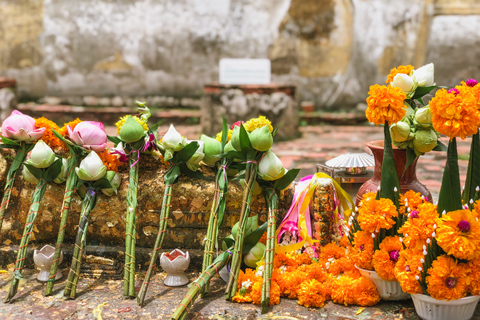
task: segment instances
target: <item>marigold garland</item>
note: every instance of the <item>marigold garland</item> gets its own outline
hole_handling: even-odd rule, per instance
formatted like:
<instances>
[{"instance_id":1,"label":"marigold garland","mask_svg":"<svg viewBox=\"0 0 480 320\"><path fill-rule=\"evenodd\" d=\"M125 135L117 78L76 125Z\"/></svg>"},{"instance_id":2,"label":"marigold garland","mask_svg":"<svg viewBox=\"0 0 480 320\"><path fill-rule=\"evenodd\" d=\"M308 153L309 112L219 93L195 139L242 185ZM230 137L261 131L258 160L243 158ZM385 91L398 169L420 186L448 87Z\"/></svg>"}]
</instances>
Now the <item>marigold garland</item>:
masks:
<instances>
[{"instance_id":1,"label":"marigold garland","mask_svg":"<svg viewBox=\"0 0 480 320\"><path fill-rule=\"evenodd\" d=\"M437 220L438 227L436 231L436 239L438 244L446 253L454 256L459 259L463 259L470 260L478 258L480 254L480 224L470 210L466 209L449 212Z\"/></svg>"},{"instance_id":2,"label":"marigold garland","mask_svg":"<svg viewBox=\"0 0 480 320\"><path fill-rule=\"evenodd\" d=\"M380 278L389 281L395 280L394 268L400 257L400 252L403 248L398 236L394 236L392 237L387 237L381 242L379 246L379 250L376 250L373 256L372 262L375 270Z\"/></svg>"},{"instance_id":3,"label":"marigold garland","mask_svg":"<svg viewBox=\"0 0 480 320\"><path fill-rule=\"evenodd\" d=\"M455 262L455 260L445 255L441 255L432 263L432 267L428 269L428 276L426 277L427 287L427 291L431 297L440 300L454 300L462 298L466 296L468 287L470 282L470 270L467 265Z\"/></svg>"},{"instance_id":4,"label":"marigold garland","mask_svg":"<svg viewBox=\"0 0 480 320\"><path fill-rule=\"evenodd\" d=\"M406 108L403 102L404 102L406 96L399 87L383 86L377 84L370 87L369 96L366 101L368 106L366 112L366 116L369 121L377 125L383 125L387 121L392 124L402 120L406 113Z\"/></svg>"},{"instance_id":5,"label":"marigold garland","mask_svg":"<svg viewBox=\"0 0 480 320\"><path fill-rule=\"evenodd\" d=\"M42 140L48 145L52 147L63 147L64 143L54 135L52 129L53 129L58 132L59 128L57 124L50 120L44 117L40 117L42 118L35 119L35 124L37 128L46 128L44 135L40 138Z\"/></svg>"},{"instance_id":6,"label":"marigold garland","mask_svg":"<svg viewBox=\"0 0 480 320\"><path fill-rule=\"evenodd\" d=\"M386 83L391 83L396 75L399 74L403 74L410 75L410 74L414 69L415 68L411 65L409 65L403 66L405 65L401 65L396 68L391 69L390 73L387 77Z\"/></svg>"},{"instance_id":7,"label":"marigold garland","mask_svg":"<svg viewBox=\"0 0 480 320\"><path fill-rule=\"evenodd\" d=\"M465 89L448 92L444 88L436 92L435 96L429 103L432 114L432 122L435 130L451 138L458 137L465 139L466 137L476 133L480 124L480 111L477 110L477 101L471 91Z\"/></svg>"}]
</instances>

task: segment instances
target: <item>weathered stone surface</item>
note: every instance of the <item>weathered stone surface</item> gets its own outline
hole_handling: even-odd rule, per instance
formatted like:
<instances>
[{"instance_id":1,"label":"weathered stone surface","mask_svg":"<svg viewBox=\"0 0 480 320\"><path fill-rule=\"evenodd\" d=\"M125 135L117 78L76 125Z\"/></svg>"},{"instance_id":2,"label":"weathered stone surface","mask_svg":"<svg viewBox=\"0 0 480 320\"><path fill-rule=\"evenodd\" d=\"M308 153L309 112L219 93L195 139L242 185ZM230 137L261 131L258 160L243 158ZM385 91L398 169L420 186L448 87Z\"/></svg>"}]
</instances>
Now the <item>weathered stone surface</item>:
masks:
<instances>
[{"instance_id":1,"label":"weathered stone surface","mask_svg":"<svg viewBox=\"0 0 480 320\"><path fill-rule=\"evenodd\" d=\"M213 180L198 180L181 176L179 183L174 185L171 210L164 244L164 248L201 248L205 236L214 189ZM163 177L166 167L145 154L141 159L140 166L137 214L137 246L153 247L158 229L158 224L164 188ZM96 207L91 213L88 234L88 243L98 245L123 246L125 227L126 198L128 183L128 175L125 171L118 195L110 197L100 194ZM20 176L15 183L10 204L3 225L1 242L7 245L19 243L28 212L34 187ZM65 185L49 184L47 188L34 227L32 241L39 243L55 243L60 221L59 215L61 208ZM227 206L221 236L225 235L238 219L241 208L242 190L238 183L232 182L229 187ZM65 242L70 243L74 242L78 223L81 201L76 195L71 204ZM266 207L262 195L253 199L251 215L259 214L261 223L266 221ZM280 205L279 220L283 217L291 202L293 192L289 189ZM0 166L1 188L6 175L4 157L0 155ZM211 179L213 175L211 168L203 167L204 174Z\"/></svg>"}]
</instances>

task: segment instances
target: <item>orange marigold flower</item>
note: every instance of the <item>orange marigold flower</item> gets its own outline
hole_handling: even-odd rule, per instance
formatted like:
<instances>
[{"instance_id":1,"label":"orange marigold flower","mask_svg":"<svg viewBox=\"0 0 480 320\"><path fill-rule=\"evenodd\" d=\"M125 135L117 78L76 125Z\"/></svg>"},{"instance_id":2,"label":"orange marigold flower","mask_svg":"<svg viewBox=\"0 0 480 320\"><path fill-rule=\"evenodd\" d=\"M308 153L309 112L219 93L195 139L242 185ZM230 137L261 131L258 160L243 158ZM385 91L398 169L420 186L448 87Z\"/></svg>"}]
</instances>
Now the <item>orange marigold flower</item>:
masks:
<instances>
[{"instance_id":1,"label":"orange marigold flower","mask_svg":"<svg viewBox=\"0 0 480 320\"><path fill-rule=\"evenodd\" d=\"M458 137L465 139L466 137L476 133L480 124L480 112L476 106L477 102L470 90L459 90L448 92L444 88L436 92L435 96L429 103L432 114L432 122L435 130L451 138Z\"/></svg>"},{"instance_id":2,"label":"orange marigold flower","mask_svg":"<svg viewBox=\"0 0 480 320\"><path fill-rule=\"evenodd\" d=\"M105 166L106 164L108 172L109 171L113 171L118 172L119 167L124 165L126 163L119 161L119 157L118 156L114 154L110 154L108 149L105 149L104 151L97 153L102 161Z\"/></svg>"},{"instance_id":3,"label":"orange marigold flower","mask_svg":"<svg viewBox=\"0 0 480 320\"><path fill-rule=\"evenodd\" d=\"M320 282L324 282L326 280L328 276L324 269L324 267L319 263L315 262L315 263L308 264L299 267L298 270L306 273L308 279L314 279Z\"/></svg>"},{"instance_id":4,"label":"orange marigold flower","mask_svg":"<svg viewBox=\"0 0 480 320\"><path fill-rule=\"evenodd\" d=\"M265 245L266 245L267 236L267 232L265 231L261 238L260 238L258 242L260 242Z\"/></svg>"},{"instance_id":5,"label":"orange marigold flower","mask_svg":"<svg viewBox=\"0 0 480 320\"><path fill-rule=\"evenodd\" d=\"M377 232L381 229L389 229L395 224L395 220L393 218L397 217L398 213L396 207L392 201L392 200L386 198L382 198L378 200L374 199L370 199L369 201L363 200L361 205L359 209L358 220L361 229L371 234L372 233Z\"/></svg>"},{"instance_id":6,"label":"orange marigold flower","mask_svg":"<svg viewBox=\"0 0 480 320\"><path fill-rule=\"evenodd\" d=\"M261 302L262 286L263 283L262 278L258 278L256 282L253 284L252 293L251 291L252 303L260 306ZM273 280L271 281L270 298L269 305L272 306L280 303L280 288L278 284Z\"/></svg>"},{"instance_id":7,"label":"orange marigold flower","mask_svg":"<svg viewBox=\"0 0 480 320\"><path fill-rule=\"evenodd\" d=\"M410 74L414 69L415 68L411 65L403 66L405 65L401 65L396 68L391 69L390 73L387 78L386 83L391 83L396 75L400 73L401 74L403 74L410 75Z\"/></svg>"},{"instance_id":8,"label":"orange marigold flower","mask_svg":"<svg viewBox=\"0 0 480 320\"><path fill-rule=\"evenodd\" d=\"M326 289L323 284L318 281L314 279L310 279L302 282L298 291L298 304L302 305L306 307L323 307L325 302L327 299Z\"/></svg>"},{"instance_id":9,"label":"orange marigold flower","mask_svg":"<svg viewBox=\"0 0 480 320\"><path fill-rule=\"evenodd\" d=\"M307 276L306 273L299 270L291 270L293 271L288 271L280 275L277 274L277 276L275 279L280 287L280 290L283 296L293 299L296 299L298 295L298 291L300 287L300 283L299 279L306 279ZM277 280L278 277L281 280Z\"/></svg>"},{"instance_id":10,"label":"orange marigold flower","mask_svg":"<svg viewBox=\"0 0 480 320\"><path fill-rule=\"evenodd\" d=\"M354 236L354 249L350 252L350 256L354 262L357 266L364 269L373 270L372 260L374 252L374 246L373 239L370 233L363 231L357 231Z\"/></svg>"},{"instance_id":11,"label":"orange marigold flower","mask_svg":"<svg viewBox=\"0 0 480 320\"><path fill-rule=\"evenodd\" d=\"M376 250L373 256L373 260L372 260L374 268L380 278L389 281L395 280L394 268L400 257L400 252L403 248L398 236L391 237L387 237L381 242L379 246L379 250Z\"/></svg>"},{"instance_id":12,"label":"orange marigold flower","mask_svg":"<svg viewBox=\"0 0 480 320\"><path fill-rule=\"evenodd\" d=\"M468 290L470 294L475 295L480 295L480 259L476 259L474 260L473 260L468 263L468 267L471 269L470 278L470 283L469 288Z\"/></svg>"},{"instance_id":13,"label":"orange marigold flower","mask_svg":"<svg viewBox=\"0 0 480 320\"><path fill-rule=\"evenodd\" d=\"M418 268L422 266L421 260L424 256L421 250L409 249L404 250L400 251L400 257L396 265L394 270L395 278L398 280L403 291L410 294L423 293L422 289L418 281L415 277L416 276L420 277L421 273Z\"/></svg>"},{"instance_id":14,"label":"orange marigold flower","mask_svg":"<svg viewBox=\"0 0 480 320\"><path fill-rule=\"evenodd\" d=\"M73 130L77 124L81 123L82 121L78 118L74 120L67 123L64 123L63 127L62 127L58 130L59 134L60 134L65 137L68 133L67 126L70 126L71 130Z\"/></svg>"},{"instance_id":15,"label":"orange marigold flower","mask_svg":"<svg viewBox=\"0 0 480 320\"><path fill-rule=\"evenodd\" d=\"M256 279L261 277L255 277L255 270L250 268L246 268L244 273L242 270L240 270L239 275L238 283L237 286L237 290L240 290L243 282L249 281L253 284L256 280ZM247 292L250 292L252 288L251 285L248 289L247 287Z\"/></svg>"},{"instance_id":16,"label":"orange marigold flower","mask_svg":"<svg viewBox=\"0 0 480 320\"><path fill-rule=\"evenodd\" d=\"M250 293L247 293L243 294L239 292L241 291L237 291L236 295L232 297L232 301L234 302L241 303L248 303L252 302L252 297Z\"/></svg>"},{"instance_id":17,"label":"orange marigold flower","mask_svg":"<svg viewBox=\"0 0 480 320\"><path fill-rule=\"evenodd\" d=\"M469 276L470 272L468 265L455 262L455 260L445 255L442 255L433 262L431 268L428 269L428 276L426 277L427 287L427 291L433 298L441 300L455 300L466 296L468 287L470 280Z\"/></svg>"},{"instance_id":18,"label":"orange marigold flower","mask_svg":"<svg viewBox=\"0 0 480 320\"><path fill-rule=\"evenodd\" d=\"M469 85L463 81L461 82L461 86L456 86L457 89L463 89L470 90L471 92L474 96L476 100L476 105L478 110L480 110L480 86L477 82L477 84L473 86Z\"/></svg>"},{"instance_id":19,"label":"orange marigold flower","mask_svg":"<svg viewBox=\"0 0 480 320\"><path fill-rule=\"evenodd\" d=\"M327 260L331 258L338 259L346 256L345 248L339 246L334 243L328 243L328 244L320 248L319 260Z\"/></svg>"},{"instance_id":20,"label":"orange marigold flower","mask_svg":"<svg viewBox=\"0 0 480 320\"><path fill-rule=\"evenodd\" d=\"M310 257L307 252L303 252L303 253L294 256L293 259L295 262L296 266L298 266L307 265L312 263L312 261Z\"/></svg>"},{"instance_id":21,"label":"orange marigold flower","mask_svg":"<svg viewBox=\"0 0 480 320\"><path fill-rule=\"evenodd\" d=\"M369 121L379 125L385 124L386 121L391 124L398 122L406 115L406 108L403 102L404 102L406 96L399 87L383 86L377 84L370 87L369 96L366 101L368 106L366 112L366 116Z\"/></svg>"},{"instance_id":22,"label":"orange marigold flower","mask_svg":"<svg viewBox=\"0 0 480 320\"><path fill-rule=\"evenodd\" d=\"M470 210L466 209L449 212L438 219L438 227L436 231L436 237L437 243L446 253L454 256L459 259L463 259L470 260L478 258L480 254L480 224Z\"/></svg>"},{"instance_id":23,"label":"orange marigold flower","mask_svg":"<svg viewBox=\"0 0 480 320\"><path fill-rule=\"evenodd\" d=\"M473 207L472 213L475 217L480 219L480 199L478 199L474 204L474 209Z\"/></svg>"},{"instance_id":24,"label":"orange marigold flower","mask_svg":"<svg viewBox=\"0 0 480 320\"><path fill-rule=\"evenodd\" d=\"M416 211L411 211L407 220L404 224L397 232L404 234L403 241L407 248L421 248L425 245L428 238L431 238L433 232L435 231L434 226L438 217L437 208L434 204L426 202L419 205Z\"/></svg>"},{"instance_id":25,"label":"orange marigold flower","mask_svg":"<svg viewBox=\"0 0 480 320\"><path fill-rule=\"evenodd\" d=\"M284 253L276 253L274 257L274 269L277 269L283 266L288 267L295 267L297 266L295 261L289 256L288 256Z\"/></svg>"},{"instance_id":26,"label":"orange marigold flower","mask_svg":"<svg viewBox=\"0 0 480 320\"><path fill-rule=\"evenodd\" d=\"M376 304L380 301L380 297L376 287L370 280L361 277L356 279L355 279L352 290L354 294L355 300L355 304L362 306L372 306Z\"/></svg>"},{"instance_id":27,"label":"orange marigold flower","mask_svg":"<svg viewBox=\"0 0 480 320\"><path fill-rule=\"evenodd\" d=\"M326 266L327 272L333 275L337 275L346 274L353 277L359 277L360 275L359 271L356 268L354 262L350 259L346 257L342 257L342 258L334 260L327 262Z\"/></svg>"},{"instance_id":28,"label":"orange marigold flower","mask_svg":"<svg viewBox=\"0 0 480 320\"><path fill-rule=\"evenodd\" d=\"M401 205L405 205L405 203L408 203L408 207L412 210L416 210L420 204L424 203L425 202L423 196L418 192L412 191L414 190L410 190L405 193L406 194L401 194L400 199Z\"/></svg>"},{"instance_id":29,"label":"orange marigold flower","mask_svg":"<svg viewBox=\"0 0 480 320\"><path fill-rule=\"evenodd\" d=\"M44 135L41 138L45 143L51 147L55 148L56 147L63 147L64 143L61 140L54 136L52 129L56 130L58 132L59 128L57 124L50 120L44 117L40 117L42 118L35 119L35 124L37 128L46 128Z\"/></svg>"}]
</instances>

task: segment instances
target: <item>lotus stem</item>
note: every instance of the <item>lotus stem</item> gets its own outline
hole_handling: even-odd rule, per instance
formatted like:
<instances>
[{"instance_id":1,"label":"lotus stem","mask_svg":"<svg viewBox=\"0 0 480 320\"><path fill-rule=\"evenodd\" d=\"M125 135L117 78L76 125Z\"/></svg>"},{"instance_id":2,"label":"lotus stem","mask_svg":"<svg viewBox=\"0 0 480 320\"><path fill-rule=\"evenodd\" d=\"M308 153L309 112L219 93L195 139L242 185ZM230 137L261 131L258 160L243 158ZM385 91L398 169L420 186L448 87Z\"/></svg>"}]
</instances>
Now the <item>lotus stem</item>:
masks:
<instances>
[{"instance_id":1,"label":"lotus stem","mask_svg":"<svg viewBox=\"0 0 480 320\"><path fill-rule=\"evenodd\" d=\"M261 300L262 309L262 313L266 313L270 300L270 296L271 282L273 270L273 265L275 250L275 239L276 219L278 204L279 199L274 189L269 187L266 191L266 197L268 208L268 215L267 236L265 256L265 267L263 273L263 280Z\"/></svg>"}]
</instances>

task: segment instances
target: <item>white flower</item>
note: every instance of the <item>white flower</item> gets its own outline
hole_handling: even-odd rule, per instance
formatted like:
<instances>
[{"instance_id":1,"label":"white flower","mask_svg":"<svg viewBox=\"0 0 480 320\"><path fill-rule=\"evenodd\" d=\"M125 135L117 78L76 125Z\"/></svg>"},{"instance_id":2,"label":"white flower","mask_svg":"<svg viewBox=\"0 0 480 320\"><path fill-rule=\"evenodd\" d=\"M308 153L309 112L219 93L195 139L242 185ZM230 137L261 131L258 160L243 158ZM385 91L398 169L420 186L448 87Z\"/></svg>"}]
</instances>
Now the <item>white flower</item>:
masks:
<instances>
[{"instance_id":1,"label":"white flower","mask_svg":"<svg viewBox=\"0 0 480 320\"><path fill-rule=\"evenodd\" d=\"M56 159L55 155L51 148L42 140L39 140L35 145L33 149L29 160L27 160L27 163L37 168L46 168L50 166Z\"/></svg>"},{"instance_id":2,"label":"white flower","mask_svg":"<svg viewBox=\"0 0 480 320\"><path fill-rule=\"evenodd\" d=\"M272 181L279 179L285 175L285 169L281 161L271 150L268 150L258 165L258 172L260 176L261 176L263 180Z\"/></svg>"},{"instance_id":3,"label":"white flower","mask_svg":"<svg viewBox=\"0 0 480 320\"><path fill-rule=\"evenodd\" d=\"M162 143L165 149L174 149L172 150L177 151L181 150L186 143L186 138L181 136L181 134L177 132L173 125L170 125L169 129L162 139Z\"/></svg>"},{"instance_id":4,"label":"white flower","mask_svg":"<svg viewBox=\"0 0 480 320\"><path fill-rule=\"evenodd\" d=\"M60 184L67 180L68 176L68 160L64 158L62 158L62 169L58 176L55 178L54 182L58 184Z\"/></svg>"},{"instance_id":5,"label":"white flower","mask_svg":"<svg viewBox=\"0 0 480 320\"><path fill-rule=\"evenodd\" d=\"M407 95L407 98L411 98L415 92L417 85L409 75L398 73L393 79L392 83L391 81L391 86L400 88L405 95Z\"/></svg>"},{"instance_id":6,"label":"white flower","mask_svg":"<svg viewBox=\"0 0 480 320\"><path fill-rule=\"evenodd\" d=\"M427 87L435 85L434 80L434 67L433 63L430 63L418 69L413 71L412 80L416 83L418 87Z\"/></svg>"},{"instance_id":7,"label":"white flower","mask_svg":"<svg viewBox=\"0 0 480 320\"><path fill-rule=\"evenodd\" d=\"M95 151L92 151L81 161L79 167L75 168L77 174L80 179L87 181L93 181L98 180L105 176L107 171L107 167L105 166L100 158Z\"/></svg>"},{"instance_id":8,"label":"white flower","mask_svg":"<svg viewBox=\"0 0 480 320\"><path fill-rule=\"evenodd\" d=\"M38 179L30 172L26 166L23 166L22 173L23 176L25 181L27 181L31 183L36 184L38 183Z\"/></svg>"},{"instance_id":9,"label":"white flower","mask_svg":"<svg viewBox=\"0 0 480 320\"><path fill-rule=\"evenodd\" d=\"M204 151L204 142L200 140L191 140L193 141L188 141L188 143L192 142L196 142L198 143L198 147L194 154L192 156L187 162L187 166L190 170L195 171L198 169L200 161L203 159L205 155L203 151Z\"/></svg>"}]
</instances>

